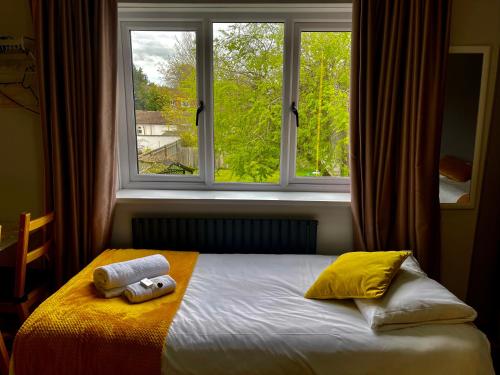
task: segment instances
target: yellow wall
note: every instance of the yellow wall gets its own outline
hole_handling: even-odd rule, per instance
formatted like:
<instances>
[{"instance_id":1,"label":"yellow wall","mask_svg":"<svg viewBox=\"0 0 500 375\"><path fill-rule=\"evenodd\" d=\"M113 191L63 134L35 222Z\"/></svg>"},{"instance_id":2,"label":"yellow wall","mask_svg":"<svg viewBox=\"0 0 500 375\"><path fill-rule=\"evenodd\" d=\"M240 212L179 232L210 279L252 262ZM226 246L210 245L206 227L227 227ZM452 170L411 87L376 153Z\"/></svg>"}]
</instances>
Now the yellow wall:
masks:
<instances>
[{"instance_id":1,"label":"yellow wall","mask_svg":"<svg viewBox=\"0 0 500 375\"><path fill-rule=\"evenodd\" d=\"M0 220L17 220L21 211L30 211L36 216L41 214L43 202L43 160L42 137L39 116L18 107L0 108ZM32 24L27 0L4 0L1 5L0 18L0 35L27 36L33 36ZM8 87L0 85L6 92Z\"/></svg>"}]
</instances>

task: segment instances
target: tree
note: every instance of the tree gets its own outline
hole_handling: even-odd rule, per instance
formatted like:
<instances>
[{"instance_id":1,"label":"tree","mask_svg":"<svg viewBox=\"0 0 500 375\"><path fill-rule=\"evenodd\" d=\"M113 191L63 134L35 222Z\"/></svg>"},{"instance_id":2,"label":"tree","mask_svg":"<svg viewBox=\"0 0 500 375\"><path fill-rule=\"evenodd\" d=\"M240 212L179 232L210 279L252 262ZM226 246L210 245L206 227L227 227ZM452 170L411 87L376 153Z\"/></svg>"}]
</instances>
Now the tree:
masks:
<instances>
[{"instance_id":1,"label":"tree","mask_svg":"<svg viewBox=\"0 0 500 375\"><path fill-rule=\"evenodd\" d=\"M320 175L330 175L349 176L348 160L349 100L350 70L350 33L342 32L303 32L301 37L301 49L299 99L299 107L301 115L301 125L298 130L297 153L297 168L312 171L318 171ZM322 90L320 90L320 78L322 78ZM321 121L318 126L318 117ZM320 130L318 140L318 127Z\"/></svg>"},{"instance_id":2,"label":"tree","mask_svg":"<svg viewBox=\"0 0 500 375\"><path fill-rule=\"evenodd\" d=\"M161 86L150 82L141 67L137 67L133 64L133 74L134 94L135 110L157 111L161 111L166 104L170 101L170 94L167 87Z\"/></svg>"},{"instance_id":3,"label":"tree","mask_svg":"<svg viewBox=\"0 0 500 375\"><path fill-rule=\"evenodd\" d=\"M221 157L234 176L241 179L248 177L255 182L277 182L279 169L281 133L282 93L282 75L283 25L271 23L236 23L223 30L214 41L214 144L215 154Z\"/></svg>"},{"instance_id":4,"label":"tree","mask_svg":"<svg viewBox=\"0 0 500 375\"><path fill-rule=\"evenodd\" d=\"M278 182L279 175L282 117L283 51L284 29L281 23L233 23L217 32L213 43L214 147L218 170L229 170L230 174L215 180L265 182ZM301 36L299 96L300 124L297 141L297 175L347 176L349 172L348 163L349 90L350 64L350 32L303 32ZM197 129L194 125L197 104L196 75L196 45L194 33L187 33L176 41L175 53L161 69L168 88L169 101L162 100L165 93L159 93L161 109L170 122L179 124L181 140L184 146L197 147ZM143 105L146 109L153 100L144 94L145 101ZM151 84L146 82L147 92L153 91ZM138 74L139 85L144 85L144 79Z\"/></svg>"},{"instance_id":5,"label":"tree","mask_svg":"<svg viewBox=\"0 0 500 375\"><path fill-rule=\"evenodd\" d=\"M134 63L133 68L133 78L134 94L135 110L144 110L147 104L147 99L145 94L147 90L149 83L148 79L146 75L143 71L141 67L136 67Z\"/></svg>"},{"instance_id":6,"label":"tree","mask_svg":"<svg viewBox=\"0 0 500 375\"><path fill-rule=\"evenodd\" d=\"M196 46L195 33L183 33L181 38L176 39L175 54L170 58L168 62L160 67L160 71L163 75L165 81L170 88L172 93L170 102L163 106L161 110L167 119L178 126L181 142L184 147L198 147L197 134L197 129L195 125L195 118L197 106L196 67Z\"/></svg>"}]
</instances>

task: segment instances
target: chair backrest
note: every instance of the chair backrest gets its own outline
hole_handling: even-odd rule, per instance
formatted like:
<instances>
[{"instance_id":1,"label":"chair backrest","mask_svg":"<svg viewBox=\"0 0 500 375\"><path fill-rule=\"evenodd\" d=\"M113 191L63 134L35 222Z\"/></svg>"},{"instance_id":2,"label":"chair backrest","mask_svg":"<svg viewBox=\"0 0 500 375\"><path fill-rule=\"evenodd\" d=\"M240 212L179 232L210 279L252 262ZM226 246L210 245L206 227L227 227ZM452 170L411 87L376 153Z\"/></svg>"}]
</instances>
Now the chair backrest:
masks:
<instances>
[{"instance_id":1,"label":"chair backrest","mask_svg":"<svg viewBox=\"0 0 500 375\"><path fill-rule=\"evenodd\" d=\"M22 213L20 217L19 232L16 257L16 266L14 294L15 298L21 298L25 295L26 273L27 265L43 256L48 254L53 241L53 231L50 231L51 235L47 236L45 231L43 238L43 244L35 249L29 250L30 233L41 228L43 228L54 221L54 213L51 212L41 217L33 220L31 220L31 213Z\"/></svg>"}]
</instances>

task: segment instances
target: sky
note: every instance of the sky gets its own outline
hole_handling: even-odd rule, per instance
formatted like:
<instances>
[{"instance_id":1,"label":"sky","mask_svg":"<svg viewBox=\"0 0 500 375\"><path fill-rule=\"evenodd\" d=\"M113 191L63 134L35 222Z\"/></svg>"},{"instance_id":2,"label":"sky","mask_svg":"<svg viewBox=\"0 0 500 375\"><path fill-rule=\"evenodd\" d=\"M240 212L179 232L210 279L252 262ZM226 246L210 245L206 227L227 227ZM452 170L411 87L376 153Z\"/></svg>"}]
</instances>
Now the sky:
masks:
<instances>
[{"instance_id":1,"label":"sky","mask_svg":"<svg viewBox=\"0 0 500 375\"><path fill-rule=\"evenodd\" d=\"M181 31L131 31L132 51L133 62L137 67L141 67L143 71L147 76L149 81L160 85L164 84L161 73L159 71L159 65L167 63L169 57L173 55L176 41L185 32ZM213 23L215 38L219 31L226 29L231 25L228 23Z\"/></svg>"},{"instance_id":2,"label":"sky","mask_svg":"<svg viewBox=\"0 0 500 375\"><path fill-rule=\"evenodd\" d=\"M167 62L169 57L173 55L176 38L179 38L182 32L168 31L131 31L132 51L132 56L134 65L141 67L144 72L150 81L159 84L163 84L162 76L158 69L161 64Z\"/></svg>"}]
</instances>

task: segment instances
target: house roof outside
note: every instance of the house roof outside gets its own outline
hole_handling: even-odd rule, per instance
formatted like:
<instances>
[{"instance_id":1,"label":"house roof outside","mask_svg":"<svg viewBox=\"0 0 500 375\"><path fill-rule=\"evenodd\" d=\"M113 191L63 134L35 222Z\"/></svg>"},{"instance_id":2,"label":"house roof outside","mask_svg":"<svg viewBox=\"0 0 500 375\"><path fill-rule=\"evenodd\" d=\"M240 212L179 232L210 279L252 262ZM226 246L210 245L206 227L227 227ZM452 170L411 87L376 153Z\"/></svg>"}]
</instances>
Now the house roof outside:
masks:
<instances>
[{"instance_id":1,"label":"house roof outside","mask_svg":"<svg viewBox=\"0 0 500 375\"><path fill-rule=\"evenodd\" d=\"M152 111L136 110L135 115L137 124L161 125L166 125L167 121L166 120L163 116L162 112L158 111Z\"/></svg>"}]
</instances>

